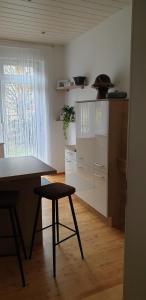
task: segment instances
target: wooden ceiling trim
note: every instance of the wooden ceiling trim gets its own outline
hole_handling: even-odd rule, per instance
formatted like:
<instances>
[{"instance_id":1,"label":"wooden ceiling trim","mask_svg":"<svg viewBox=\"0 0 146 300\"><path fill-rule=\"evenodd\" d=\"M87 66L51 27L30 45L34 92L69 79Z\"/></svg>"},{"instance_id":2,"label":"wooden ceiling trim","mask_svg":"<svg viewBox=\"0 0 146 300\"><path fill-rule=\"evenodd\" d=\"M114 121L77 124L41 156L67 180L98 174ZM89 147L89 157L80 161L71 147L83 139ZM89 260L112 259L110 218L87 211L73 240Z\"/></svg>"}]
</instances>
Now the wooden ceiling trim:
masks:
<instances>
[{"instance_id":1,"label":"wooden ceiling trim","mask_svg":"<svg viewBox=\"0 0 146 300\"><path fill-rule=\"evenodd\" d=\"M93 15L95 16L89 14L85 15L86 14L82 12L74 13L66 13L61 10L55 9L51 10L51 8L47 11L42 9L43 13L39 10L39 12L37 8L33 8L26 6L23 7L21 6L11 4L2 2L0 2L0 6L1 10L7 10L11 11L11 13L23 15L33 16L38 17L42 16L43 18L45 17L50 18L48 17L55 18L64 19L64 18L68 20L72 19L76 20L85 19L86 16L86 20L91 21L95 20L95 23L98 17L106 17L109 15L109 12L108 12L98 13L98 16L97 15ZM22 13L23 11L23 14Z\"/></svg>"},{"instance_id":2,"label":"wooden ceiling trim","mask_svg":"<svg viewBox=\"0 0 146 300\"><path fill-rule=\"evenodd\" d=\"M52 17L50 14L50 20L51 20L61 21L65 23L65 21L68 22L78 22L80 24L86 24L91 23L96 26L97 21L102 19L104 18L100 16L93 20L94 19L89 20L85 18L84 19L79 17L72 17L68 15L64 16L65 15L60 15L62 16L58 17L54 15ZM0 11L2 13L7 13L12 14L16 16L30 18L34 18L36 21L36 18L40 20L46 18L47 21L48 19L47 13L46 15L35 14L33 13L27 13L29 12L23 11L22 13L17 11L13 9L7 8L2 8L1 6Z\"/></svg>"},{"instance_id":3,"label":"wooden ceiling trim","mask_svg":"<svg viewBox=\"0 0 146 300\"><path fill-rule=\"evenodd\" d=\"M10 40L23 42L27 43L28 42L35 43L43 43L45 45L50 45L50 43L53 47L55 45L59 45L64 46L67 42L68 44L68 39L60 38L55 38L53 37L49 39L49 41L45 39L43 37L39 37L39 40L37 36L37 42L36 41L36 39L32 39L32 38L31 34L29 37L27 34L27 36L20 34L16 36L16 35L11 33L7 33L7 35L6 35L2 33L0 35L0 40L5 41L5 40L8 41Z\"/></svg>"},{"instance_id":4,"label":"wooden ceiling trim","mask_svg":"<svg viewBox=\"0 0 146 300\"><path fill-rule=\"evenodd\" d=\"M76 14L84 14L85 16L85 13L90 15L97 16L97 14L92 6L88 7L87 7L83 5L82 6L78 5L77 6L68 4L67 3L65 4L61 2L58 3L54 2L49 2L45 4L41 3L42 4L32 1L29 2L17 0L13 0L13 4L10 0L3 1L5 0L1 0L0 3L16 6L21 8L21 9L25 8L37 10L44 11L46 12L46 10L58 11L64 14L65 12L70 14L70 13L74 12ZM110 7L102 6L99 3L95 8L99 10L97 11L102 13L107 11L108 13L112 13L116 11L117 11L118 8L113 7L109 6Z\"/></svg>"},{"instance_id":5,"label":"wooden ceiling trim","mask_svg":"<svg viewBox=\"0 0 146 300\"><path fill-rule=\"evenodd\" d=\"M46 24L40 27L40 23L32 22L31 23L27 22L25 24L24 20L22 24L22 20L10 19L9 18L7 19L0 16L0 25L1 23L6 24L11 24L11 27L13 27L13 25L18 27L19 26L23 26L27 30L31 28L33 28L37 29L38 32L50 30L54 30L54 28L57 32L61 32L65 29L64 28L63 26L54 26L54 24ZM66 31L72 33L78 33L86 31L81 28L68 27L67 29L66 27Z\"/></svg>"},{"instance_id":6,"label":"wooden ceiling trim","mask_svg":"<svg viewBox=\"0 0 146 300\"><path fill-rule=\"evenodd\" d=\"M99 3L97 4L102 3L105 5L105 6L109 4L111 5L109 6L113 6L118 8L119 9L123 7L125 5L129 4L130 1L128 0L122 0L124 1L120 0L122 1L114 0L82 0L82 2L86 3L86 1L89 5L91 3L93 5ZM76 1L78 0L74 0Z\"/></svg>"},{"instance_id":7,"label":"wooden ceiling trim","mask_svg":"<svg viewBox=\"0 0 146 300\"><path fill-rule=\"evenodd\" d=\"M32 21L32 23L39 24L43 26L47 26L50 25L55 26L57 25L58 27L63 26L63 28L65 31L67 27L70 28L70 27L73 28L83 29L85 31L90 30L88 29L92 28L97 25L99 21L97 22L95 23L97 24L88 23L84 25L83 23L81 24L79 24L72 22L71 21L69 25L68 22L64 20L65 21L60 21L59 19L56 23L56 20L44 20L43 23L41 19L39 19L39 20L35 18L30 18L26 16L21 16L19 15L15 16L9 13L5 14L0 11L0 18L2 17L6 17L6 19L12 19L12 18L16 20L16 21L19 20L22 22L29 22L29 25Z\"/></svg>"},{"instance_id":8,"label":"wooden ceiling trim","mask_svg":"<svg viewBox=\"0 0 146 300\"><path fill-rule=\"evenodd\" d=\"M72 1L68 0L55 0L57 1L51 0L32 0L31 3L34 3L48 6L50 5L55 6L55 4L59 5L60 6L64 5L66 6L77 7L81 7L83 10L84 6L86 8L93 9L93 10L99 6L103 7L106 9L107 7L111 7L119 9L123 7L124 5L129 4L130 0L125 1L121 1L115 0L117 1L111 0L98 0L94 1L90 0L76 0ZM28 0L20 0L20 1L28 3ZM12 2L14 1L12 0L8 0Z\"/></svg>"},{"instance_id":9,"label":"wooden ceiling trim","mask_svg":"<svg viewBox=\"0 0 146 300\"><path fill-rule=\"evenodd\" d=\"M43 24L45 26L50 25L54 26L56 25L60 27L61 26L63 26L64 29L68 28L66 26L66 24L69 28L72 27L81 29L80 28L87 30L88 30L89 26L93 26L92 22L84 25L85 24L79 24L72 22L71 21L69 25L68 22L64 20L64 21L57 20L59 21L54 20L45 20L39 19L39 20L35 18L31 18L31 19L27 16L14 15L10 13L3 13L1 10L0 12L0 18L2 17L8 19L13 19L17 21L17 20L23 22L21 21L28 23L28 21L30 25L32 23L39 24ZM100 19L99 21L101 21Z\"/></svg>"},{"instance_id":10,"label":"wooden ceiling trim","mask_svg":"<svg viewBox=\"0 0 146 300\"><path fill-rule=\"evenodd\" d=\"M22 35L27 37L30 36L31 36L33 40L34 37L38 37L38 33L31 30L32 31L27 32L22 30L12 29L12 28L8 26L6 27L5 28L5 33L13 34L13 33L17 34L18 37L20 35L22 38ZM58 33L49 32L44 35L42 35L40 34L39 38L44 38L42 39L47 40L47 37L58 37ZM59 38L63 38L64 40L64 38L68 39L70 36L70 34L61 34L60 33ZM4 29L4 27L2 24L1 28ZM32 36L33 33L33 38ZM73 34L72 36L74 36Z\"/></svg>"},{"instance_id":11,"label":"wooden ceiling trim","mask_svg":"<svg viewBox=\"0 0 146 300\"><path fill-rule=\"evenodd\" d=\"M8 22L4 21L1 21L0 19L0 28L3 28L5 32L6 31L8 27L9 29L10 27L11 31L14 31L19 32L21 30L22 34L24 31L27 35L28 33L28 31L32 33L34 33L34 32L39 35L40 33L41 35L43 31L44 31L42 27L42 30L36 29L36 27L31 28L26 26L23 26L23 24L19 24L19 28L17 25L18 24L16 24L12 26L12 24ZM73 36L77 34L77 33L79 34L82 32L67 31L63 32L60 28L60 31L57 27L56 29L54 28L47 28L47 30L46 30L44 35L48 35L50 32L55 35L56 34L62 36L60 35L64 36L68 36L68 38L71 34Z\"/></svg>"}]
</instances>

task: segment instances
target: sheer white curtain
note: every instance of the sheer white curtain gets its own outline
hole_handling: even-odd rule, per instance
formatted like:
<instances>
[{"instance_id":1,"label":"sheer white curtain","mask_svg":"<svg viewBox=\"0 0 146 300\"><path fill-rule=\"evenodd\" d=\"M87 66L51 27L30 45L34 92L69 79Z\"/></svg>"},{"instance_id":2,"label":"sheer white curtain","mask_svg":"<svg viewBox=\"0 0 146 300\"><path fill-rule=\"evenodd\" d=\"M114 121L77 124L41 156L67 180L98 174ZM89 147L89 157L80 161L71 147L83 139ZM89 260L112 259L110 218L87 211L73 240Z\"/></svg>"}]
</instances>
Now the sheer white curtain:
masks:
<instances>
[{"instance_id":1,"label":"sheer white curtain","mask_svg":"<svg viewBox=\"0 0 146 300\"><path fill-rule=\"evenodd\" d=\"M0 46L0 139L3 139L5 144L5 156L8 157L32 155L44 161L46 160L46 147L45 142L46 130L45 126L46 122L45 107L45 89L44 66L44 62L38 49L29 49L17 47L12 47Z\"/></svg>"}]
</instances>

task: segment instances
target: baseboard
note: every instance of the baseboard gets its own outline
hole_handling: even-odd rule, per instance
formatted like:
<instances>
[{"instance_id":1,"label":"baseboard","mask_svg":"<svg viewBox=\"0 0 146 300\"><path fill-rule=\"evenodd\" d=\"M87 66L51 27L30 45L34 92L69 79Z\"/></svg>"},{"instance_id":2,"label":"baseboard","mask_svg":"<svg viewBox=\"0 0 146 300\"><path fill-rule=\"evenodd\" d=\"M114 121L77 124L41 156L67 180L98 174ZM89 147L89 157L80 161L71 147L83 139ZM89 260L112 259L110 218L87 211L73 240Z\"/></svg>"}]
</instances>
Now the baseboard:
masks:
<instances>
[{"instance_id":1,"label":"baseboard","mask_svg":"<svg viewBox=\"0 0 146 300\"><path fill-rule=\"evenodd\" d=\"M65 175L65 172L58 172L50 175L47 175L52 177L55 176L53 177L61 175Z\"/></svg>"},{"instance_id":2,"label":"baseboard","mask_svg":"<svg viewBox=\"0 0 146 300\"><path fill-rule=\"evenodd\" d=\"M82 199L78 196L76 194L75 196L79 202L87 208L87 209L100 218L100 220L107 224L108 226L112 226L111 218L103 216L103 215L94 208L92 207L88 204Z\"/></svg>"},{"instance_id":3,"label":"baseboard","mask_svg":"<svg viewBox=\"0 0 146 300\"><path fill-rule=\"evenodd\" d=\"M57 175L65 175L65 172L57 172Z\"/></svg>"}]
</instances>

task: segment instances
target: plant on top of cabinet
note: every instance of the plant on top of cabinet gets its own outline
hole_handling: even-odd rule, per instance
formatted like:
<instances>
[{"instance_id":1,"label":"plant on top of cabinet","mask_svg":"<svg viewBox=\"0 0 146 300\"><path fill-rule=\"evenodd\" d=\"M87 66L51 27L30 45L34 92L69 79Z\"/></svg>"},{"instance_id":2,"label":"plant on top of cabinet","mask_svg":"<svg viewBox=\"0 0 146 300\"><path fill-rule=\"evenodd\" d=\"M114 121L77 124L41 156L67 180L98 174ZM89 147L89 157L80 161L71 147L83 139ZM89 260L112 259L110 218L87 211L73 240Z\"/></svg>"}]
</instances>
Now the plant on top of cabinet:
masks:
<instances>
[{"instance_id":1,"label":"plant on top of cabinet","mask_svg":"<svg viewBox=\"0 0 146 300\"><path fill-rule=\"evenodd\" d=\"M65 139L67 139L67 128L69 127L69 123L72 122L76 121L75 120L75 111L73 106L65 105L64 105L62 109L63 116L62 121L63 119L63 128Z\"/></svg>"}]
</instances>

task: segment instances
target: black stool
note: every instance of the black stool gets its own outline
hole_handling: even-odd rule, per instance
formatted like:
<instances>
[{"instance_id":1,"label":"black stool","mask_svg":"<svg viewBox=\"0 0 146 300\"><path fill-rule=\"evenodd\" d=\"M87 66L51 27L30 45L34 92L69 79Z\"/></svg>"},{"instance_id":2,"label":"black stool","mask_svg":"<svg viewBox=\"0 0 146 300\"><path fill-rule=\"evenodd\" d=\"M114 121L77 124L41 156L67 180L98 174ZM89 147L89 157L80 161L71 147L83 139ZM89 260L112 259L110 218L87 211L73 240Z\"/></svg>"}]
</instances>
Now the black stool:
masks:
<instances>
[{"instance_id":1,"label":"black stool","mask_svg":"<svg viewBox=\"0 0 146 300\"><path fill-rule=\"evenodd\" d=\"M43 197L52 200L52 224L43 228L37 231L41 231L52 226L52 235L53 257L53 275L55 278L56 274L56 248L55 246L76 235L77 235L80 250L82 259L84 259L84 257L81 243L79 231L76 218L74 209L71 195L75 193L75 188L71 186L61 183L54 183L46 185L45 185L34 189L35 193L39 196L37 208L34 222L30 252L29 258L31 258L34 241L36 230L39 213L41 202L41 198ZM60 223L59 221L58 200L58 199L62 198L68 196L72 214L75 228L75 230L67 226ZM60 225L74 232L73 234L62 240L59 240L59 225ZM57 230L57 243L56 241L56 237L55 226Z\"/></svg>"},{"instance_id":2,"label":"black stool","mask_svg":"<svg viewBox=\"0 0 146 300\"><path fill-rule=\"evenodd\" d=\"M0 238L14 238L16 250L16 254L18 261L21 277L22 281L22 285L25 286L25 279L23 269L20 252L19 245L19 241L18 236L20 239L20 244L21 244L25 259L26 257L27 259L26 251L22 234L20 226L19 220L16 209L16 206L18 202L18 192L16 191L0 191L0 209L6 209L10 212L9 213L12 229L12 233L14 234L8 236L2 235L4 236L0 236ZM6 255L0 255L1 257L8 256Z\"/></svg>"}]
</instances>

